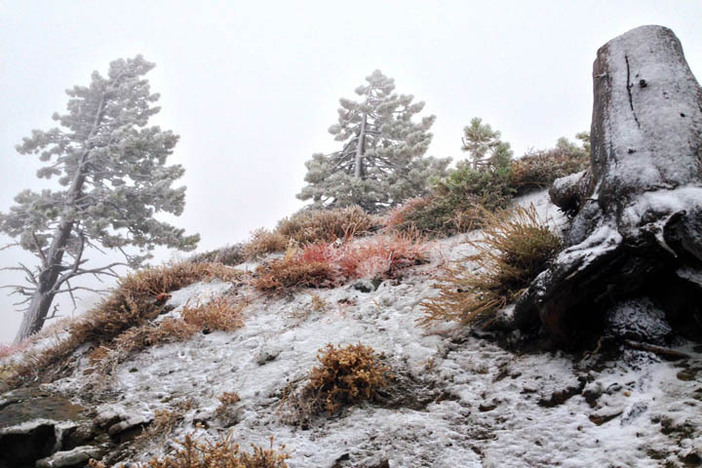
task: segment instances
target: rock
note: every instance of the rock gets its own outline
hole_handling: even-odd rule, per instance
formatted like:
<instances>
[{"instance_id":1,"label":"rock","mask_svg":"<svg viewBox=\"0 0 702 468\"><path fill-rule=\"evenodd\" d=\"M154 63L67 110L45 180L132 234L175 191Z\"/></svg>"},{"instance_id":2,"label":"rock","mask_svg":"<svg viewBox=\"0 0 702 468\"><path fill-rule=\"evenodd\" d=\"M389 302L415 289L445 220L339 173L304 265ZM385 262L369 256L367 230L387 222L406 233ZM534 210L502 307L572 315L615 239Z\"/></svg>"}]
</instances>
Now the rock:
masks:
<instances>
[{"instance_id":1,"label":"rock","mask_svg":"<svg viewBox=\"0 0 702 468\"><path fill-rule=\"evenodd\" d=\"M618 301L639 297L649 297L664 310L671 324L686 332L701 333L697 324L702 323L702 286L689 278L699 276L702 263L702 90L685 61L679 41L671 30L658 26L642 26L612 40L599 49L593 70L594 104L591 132L592 151L590 172L558 182L552 192L555 201L575 216L565 235L566 248L557 257L550 268L537 277L515 306L513 326L526 328L540 322L551 335L562 342L573 343L579 336L599 332L605 321L605 311Z\"/></svg>"},{"instance_id":2,"label":"rock","mask_svg":"<svg viewBox=\"0 0 702 468\"><path fill-rule=\"evenodd\" d=\"M57 450L60 443L55 421L39 420L0 430L0 466L14 467L33 466L35 461L48 456Z\"/></svg>"},{"instance_id":3,"label":"rock","mask_svg":"<svg viewBox=\"0 0 702 468\"><path fill-rule=\"evenodd\" d=\"M44 458L36 462L36 468L76 468L85 466L90 459L95 459L99 460L104 455L105 451L101 447L85 446L81 446L68 451L57 452L50 457Z\"/></svg>"},{"instance_id":4,"label":"rock","mask_svg":"<svg viewBox=\"0 0 702 468\"><path fill-rule=\"evenodd\" d=\"M637 341L662 345L673 331L666 319L663 311L655 306L649 299L644 298L636 300L627 300L616 303L607 313L605 331L609 335L624 339L632 339Z\"/></svg>"},{"instance_id":5,"label":"rock","mask_svg":"<svg viewBox=\"0 0 702 468\"><path fill-rule=\"evenodd\" d=\"M153 421L153 417L149 418L138 416L133 416L116 423L110 426L107 431L108 435L114 440L122 442L132 439L141 433L145 427L149 425Z\"/></svg>"}]
</instances>

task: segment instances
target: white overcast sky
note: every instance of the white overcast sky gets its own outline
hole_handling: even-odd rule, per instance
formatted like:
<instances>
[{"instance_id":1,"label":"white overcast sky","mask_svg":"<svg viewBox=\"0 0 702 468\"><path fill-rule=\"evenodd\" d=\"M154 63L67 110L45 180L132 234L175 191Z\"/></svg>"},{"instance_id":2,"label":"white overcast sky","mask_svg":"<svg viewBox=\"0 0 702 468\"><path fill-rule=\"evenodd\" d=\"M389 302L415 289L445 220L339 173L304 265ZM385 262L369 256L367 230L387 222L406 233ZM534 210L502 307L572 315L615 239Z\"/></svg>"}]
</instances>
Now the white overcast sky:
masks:
<instances>
[{"instance_id":1,"label":"white overcast sky","mask_svg":"<svg viewBox=\"0 0 702 468\"><path fill-rule=\"evenodd\" d=\"M658 24L671 27L681 40L688 61L698 80L702 75L702 0L572 1L423 1L262 1L0 0L0 213L8 210L20 189L41 187L35 177L36 157L18 155L13 148L34 128L51 128L51 113L65 110L67 87L88 84L93 69L105 73L110 60L142 54L158 67L148 75L154 91L161 93L162 111L153 122L182 135L172 159L187 168L182 183L188 187L186 212L173 222L202 235L201 251L241 241L256 227L274 227L277 221L303 206L295 197L304 184L305 162L314 153L339 149L326 128L335 123L339 97L355 97L353 92L375 68L396 79L397 91L426 102L425 113L437 115L430 156L460 158L461 129L476 115L497 127L519 155L528 149L552 146L557 139L589 128L592 102L591 68L598 46L640 24ZM0 292L0 342L12 340L20 319L4 292ZM0 266L11 265L21 258L16 251L0 251ZM4 272L1 283L18 281Z\"/></svg>"}]
</instances>

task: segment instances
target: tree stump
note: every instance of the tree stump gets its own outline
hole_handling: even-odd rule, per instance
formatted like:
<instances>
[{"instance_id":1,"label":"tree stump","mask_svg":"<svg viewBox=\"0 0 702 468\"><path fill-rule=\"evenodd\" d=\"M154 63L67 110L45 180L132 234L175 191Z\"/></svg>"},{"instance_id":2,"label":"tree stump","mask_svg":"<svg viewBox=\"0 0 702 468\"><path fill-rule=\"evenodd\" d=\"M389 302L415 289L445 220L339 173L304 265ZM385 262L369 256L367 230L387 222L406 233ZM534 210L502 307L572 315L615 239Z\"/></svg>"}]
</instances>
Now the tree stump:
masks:
<instances>
[{"instance_id":1,"label":"tree stump","mask_svg":"<svg viewBox=\"0 0 702 468\"><path fill-rule=\"evenodd\" d=\"M565 235L566 246L548 270L539 275L516 305L514 318L516 327L525 328L539 321L555 338L570 342L580 334L599 329L608 310L621 301L637 297L648 297L666 312L669 321L690 329L702 323L702 91L685 60L680 42L671 30L660 26L642 26L613 39L599 49L593 66L594 102L591 130L592 154L590 172L558 180L551 191L554 202L575 216Z\"/></svg>"}]
</instances>

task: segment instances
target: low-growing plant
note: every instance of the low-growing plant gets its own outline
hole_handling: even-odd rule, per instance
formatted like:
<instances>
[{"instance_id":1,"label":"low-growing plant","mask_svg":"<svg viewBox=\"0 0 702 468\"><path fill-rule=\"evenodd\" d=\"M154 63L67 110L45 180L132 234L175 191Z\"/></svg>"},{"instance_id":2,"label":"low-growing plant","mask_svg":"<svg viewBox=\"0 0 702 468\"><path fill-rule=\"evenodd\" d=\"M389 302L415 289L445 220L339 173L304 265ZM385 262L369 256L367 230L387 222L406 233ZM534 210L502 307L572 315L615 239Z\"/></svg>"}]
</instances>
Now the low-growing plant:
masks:
<instances>
[{"instance_id":1,"label":"low-growing plant","mask_svg":"<svg viewBox=\"0 0 702 468\"><path fill-rule=\"evenodd\" d=\"M548 227L539 221L535 208L516 207L511 213L485 214L488 223L484 230L484 238L467 242L476 249L477 253L466 258L456 266L449 268L436 286L439 290L439 295L421 303L427 314L419 321L425 325L441 320L456 320L466 324L489 325L496 311L519 297L537 275L546 268L548 262L560 249L561 241Z\"/></svg>"},{"instance_id":2,"label":"low-growing plant","mask_svg":"<svg viewBox=\"0 0 702 468\"><path fill-rule=\"evenodd\" d=\"M332 287L351 279L364 278L384 279L396 277L402 269L425 262L428 248L424 239L406 235L393 235L391 236L379 236L366 240L338 245L334 243L322 243L310 244L301 250L292 252L284 258L271 261L257 268L253 284L261 291L283 291L298 287Z\"/></svg>"},{"instance_id":3,"label":"low-growing plant","mask_svg":"<svg viewBox=\"0 0 702 468\"><path fill-rule=\"evenodd\" d=\"M191 263L217 263L229 266L236 266L246 261L246 255L244 251L245 244L242 243L238 243L233 245L194 255L189 260Z\"/></svg>"},{"instance_id":4,"label":"low-growing plant","mask_svg":"<svg viewBox=\"0 0 702 468\"><path fill-rule=\"evenodd\" d=\"M250 240L243 246L243 252L246 258L253 259L269 253L283 252L287 249L289 242L289 238L277 231L271 231L262 228L253 232Z\"/></svg>"},{"instance_id":5,"label":"low-growing plant","mask_svg":"<svg viewBox=\"0 0 702 468\"><path fill-rule=\"evenodd\" d=\"M340 347L329 344L318 353L319 366L313 368L309 375L309 381L303 391L303 398L311 399L310 407L325 411L331 414L335 413L345 406L365 401L371 401L377 398L378 391L386 387L390 378L389 368L381 363L373 348L360 344Z\"/></svg>"},{"instance_id":6,"label":"low-growing plant","mask_svg":"<svg viewBox=\"0 0 702 468\"><path fill-rule=\"evenodd\" d=\"M163 457L153 458L144 465L138 465L147 468L287 468L286 460L291 457L285 451L285 446L281 446L277 449L273 449L273 439L271 438L270 448L266 448L252 444L252 453L242 451L239 445L232 442L227 438L215 442L203 441L197 439L190 435L186 435L184 439L176 441L176 446L172 453ZM91 460L88 465L93 468L107 468L105 464L95 460Z\"/></svg>"},{"instance_id":7,"label":"low-growing plant","mask_svg":"<svg viewBox=\"0 0 702 468\"><path fill-rule=\"evenodd\" d=\"M509 184L509 171L506 167L498 170L474 170L466 163L449 172L448 177L434 182L432 194L422 200L412 200L410 205L393 214L390 223L397 229L404 231L415 231L437 236L445 236L468 231L482 226L484 210L495 211L507 207L510 203L513 191Z\"/></svg>"},{"instance_id":8,"label":"low-growing plant","mask_svg":"<svg viewBox=\"0 0 702 468\"><path fill-rule=\"evenodd\" d=\"M301 287L309 287L316 288L333 286L335 282L335 274L330 264L326 262L310 262L302 260L298 255L291 255L281 259L276 259L257 267L253 281L254 286L261 291L274 292L280 292Z\"/></svg>"},{"instance_id":9,"label":"low-growing plant","mask_svg":"<svg viewBox=\"0 0 702 468\"><path fill-rule=\"evenodd\" d=\"M239 328L243 325L243 321L241 317L241 312L245 306L244 302L233 303L225 298L219 298L194 308L185 306L181 312L182 319L188 324L194 326L203 331L232 331Z\"/></svg>"},{"instance_id":10,"label":"low-growing plant","mask_svg":"<svg viewBox=\"0 0 702 468\"><path fill-rule=\"evenodd\" d=\"M305 210L279 222L277 232L290 239L302 245L323 242L332 242L338 239L346 239L370 232L374 227L376 223L373 217L357 206L325 210Z\"/></svg>"},{"instance_id":11,"label":"low-growing plant","mask_svg":"<svg viewBox=\"0 0 702 468\"><path fill-rule=\"evenodd\" d=\"M341 273L348 279L360 278L383 279L396 277L400 271L408 267L424 263L427 258L428 245L422 238L418 238L408 235L395 235L391 236L378 236L365 242L361 242L345 247L343 253L338 260Z\"/></svg>"},{"instance_id":12,"label":"low-growing plant","mask_svg":"<svg viewBox=\"0 0 702 468\"><path fill-rule=\"evenodd\" d=\"M117 288L105 299L79 319L69 323L67 330L67 337L35 354L26 356L13 379L12 384L19 385L24 378L39 378L43 380L57 377L49 370L55 368L64 368L70 361L69 355L78 347L88 342L101 351L95 351L96 355L105 354L107 349L124 349L129 353L140 348L127 343L131 341L138 343L162 343L164 339L173 339L178 333L187 334L189 328L179 329L180 324L173 326L173 333L163 331L163 327L168 326L168 322L157 326L150 323L162 310L162 306L157 297L199 281L217 278L226 281L235 281L243 274L224 265L183 262L145 269L130 274L120 280ZM131 336L120 337L129 329L134 329Z\"/></svg>"},{"instance_id":13,"label":"low-growing plant","mask_svg":"<svg viewBox=\"0 0 702 468\"><path fill-rule=\"evenodd\" d=\"M512 162L512 172L510 178L510 184L515 190L517 194L523 194L533 190L537 190L549 187L555 179L579 172L589 167L590 161L590 155L585 150L567 142L561 142L557 147L549 150L532 151Z\"/></svg>"}]
</instances>

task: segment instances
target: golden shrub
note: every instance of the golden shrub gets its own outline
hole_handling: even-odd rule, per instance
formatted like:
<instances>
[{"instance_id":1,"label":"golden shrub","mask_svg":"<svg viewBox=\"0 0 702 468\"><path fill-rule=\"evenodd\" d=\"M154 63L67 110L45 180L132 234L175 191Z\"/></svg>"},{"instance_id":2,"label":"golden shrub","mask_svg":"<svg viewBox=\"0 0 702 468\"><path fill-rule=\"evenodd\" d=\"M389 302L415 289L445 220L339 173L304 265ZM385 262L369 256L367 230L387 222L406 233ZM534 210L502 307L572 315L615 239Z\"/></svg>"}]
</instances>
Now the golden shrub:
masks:
<instances>
[{"instance_id":1,"label":"golden shrub","mask_svg":"<svg viewBox=\"0 0 702 468\"><path fill-rule=\"evenodd\" d=\"M526 208L518 207L511 213L503 213L487 216L487 225L484 229L484 238L468 242L478 250L476 254L468 257L456 266L449 267L436 286L439 290L439 295L422 303L427 315L419 321L425 325L438 320L457 320L466 324L471 323L489 324L496 311L519 297L538 274L546 268L548 262L561 247L560 238L538 220L535 207ZM472 262L476 269L467 268L462 262Z\"/></svg>"},{"instance_id":2,"label":"golden shrub","mask_svg":"<svg viewBox=\"0 0 702 468\"><path fill-rule=\"evenodd\" d=\"M370 231L376 223L373 217L357 206L328 210L313 210L303 211L283 220L278 224L277 231L284 236L302 245L320 242L332 242L338 239L348 239L354 236L364 234Z\"/></svg>"},{"instance_id":3,"label":"golden shrub","mask_svg":"<svg viewBox=\"0 0 702 468\"><path fill-rule=\"evenodd\" d=\"M285 251L288 245L289 241L287 237L276 231L271 231L262 228L257 230L252 233L252 238L244 245L243 250L244 255L246 258L253 259L265 254Z\"/></svg>"},{"instance_id":4,"label":"golden shrub","mask_svg":"<svg viewBox=\"0 0 702 468\"><path fill-rule=\"evenodd\" d=\"M343 347L329 344L318 353L319 366L312 369L309 376L309 382L306 386L303 393L313 400L310 405L314 408L322 408L329 413L335 413L344 406L364 401L374 400L377 396L377 392L388 384L389 374L389 368L381 364L373 348L360 344Z\"/></svg>"}]
</instances>

